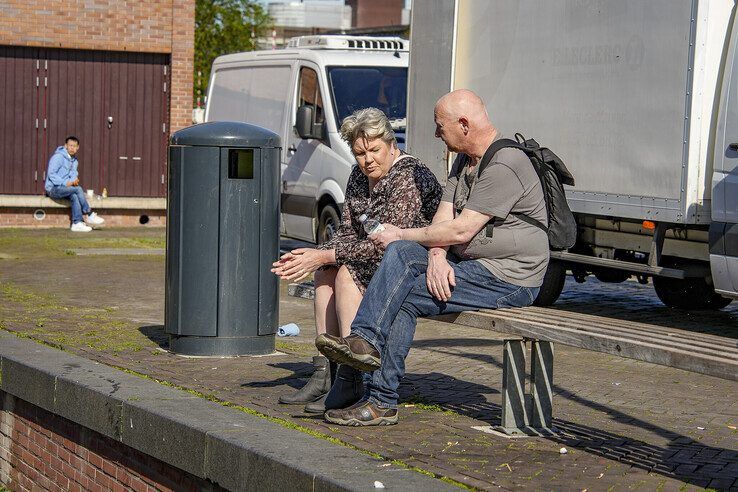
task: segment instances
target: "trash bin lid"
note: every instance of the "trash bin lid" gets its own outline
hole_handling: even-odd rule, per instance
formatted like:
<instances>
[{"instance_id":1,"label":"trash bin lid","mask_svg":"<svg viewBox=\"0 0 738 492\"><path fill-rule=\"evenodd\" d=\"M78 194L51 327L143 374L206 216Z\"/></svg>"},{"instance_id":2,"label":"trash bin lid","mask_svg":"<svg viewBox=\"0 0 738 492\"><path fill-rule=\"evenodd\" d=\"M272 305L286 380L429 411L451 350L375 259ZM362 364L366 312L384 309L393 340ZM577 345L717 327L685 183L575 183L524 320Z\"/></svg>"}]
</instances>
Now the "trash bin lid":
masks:
<instances>
[{"instance_id":1,"label":"trash bin lid","mask_svg":"<svg viewBox=\"0 0 738 492\"><path fill-rule=\"evenodd\" d=\"M259 126L242 122L224 121L210 122L194 125L180 130L171 135L170 142L175 145L223 147L245 147L249 148L272 147L281 147L280 137L272 131Z\"/></svg>"}]
</instances>

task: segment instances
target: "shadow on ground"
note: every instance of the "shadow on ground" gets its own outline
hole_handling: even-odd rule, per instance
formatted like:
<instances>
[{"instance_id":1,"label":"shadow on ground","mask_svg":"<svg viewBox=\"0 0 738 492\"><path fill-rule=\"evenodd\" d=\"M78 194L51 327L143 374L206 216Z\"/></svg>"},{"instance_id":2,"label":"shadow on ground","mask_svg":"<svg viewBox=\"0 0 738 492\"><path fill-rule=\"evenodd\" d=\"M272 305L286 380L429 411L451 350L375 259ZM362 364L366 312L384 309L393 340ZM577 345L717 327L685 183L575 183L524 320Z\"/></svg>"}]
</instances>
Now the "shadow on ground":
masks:
<instances>
[{"instance_id":1,"label":"shadow on ground","mask_svg":"<svg viewBox=\"0 0 738 492\"><path fill-rule=\"evenodd\" d=\"M632 282L626 282L614 286L610 284L606 285L590 276L584 284L577 284L570 275L566 281L565 288L558 301L550 308L570 312L603 316L622 320L635 321L696 332L720 335L725 337L738 339L738 301L735 301L725 308L717 310L690 311L667 307L657 297L652 285L643 285ZM592 302L591 291L597 292L600 302ZM626 298L631 302L624 302Z\"/></svg>"},{"instance_id":2,"label":"shadow on ground","mask_svg":"<svg viewBox=\"0 0 738 492\"><path fill-rule=\"evenodd\" d=\"M262 388L275 387L285 385L295 389L301 388L305 384L312 373L313 365L306 362L284 362L282 363L266 364L272 367L293 371L291 375L269 381L252 381L241 384L241 387L252 388Z\"/></svg>"},{"instance_id":3,"label":"shadow on ground","mask_svg":"<svg viewBox=\"0 0 738 492\"><path fill-rule=\"evenodd\" d=\"M738 477L738 451L705 445L688 437L615 409L580 396L554 384L552 389L556 398L564 398L610 416L614 421L647 430L669 441L668 446L662 447L586 425L554 418L554 427L560 431L557 435L546 438L565 446L576 448L644 470L680 480L698 486L705 487L713 480L724 482L727 489ZM405 382L401 386L401 399L421 398L427 402L437 404L444 409L482 421L492 426L501 425L501 406L488 402L484 394L494 392L490 388L436 373L423 374L407 374ZM437 339L415 340L413 347L441 354L451 354L502 368L502 360L488 355L455 351L456 347L499 345L501 341L481 339L462 339L445 338ZM450 399L445 395L439 399L437 385L454 388L468 388L471 393L477 392L477 396L459 395ZM463 400L460 404L453 401Z\"/></svg>"},{"instance_id":4,"label":"shadow on ground","mask_svg":"<svg viewBox=\"0 0 738 492\"><path fill-rule=\"evenodd\" d=\"M169 348L169 337L167 333L165 333L165 325L149 325L147 326L142 326L138 329L142 334L158 345L161 349L168 350Z\"/></svg>"}]
</instances>

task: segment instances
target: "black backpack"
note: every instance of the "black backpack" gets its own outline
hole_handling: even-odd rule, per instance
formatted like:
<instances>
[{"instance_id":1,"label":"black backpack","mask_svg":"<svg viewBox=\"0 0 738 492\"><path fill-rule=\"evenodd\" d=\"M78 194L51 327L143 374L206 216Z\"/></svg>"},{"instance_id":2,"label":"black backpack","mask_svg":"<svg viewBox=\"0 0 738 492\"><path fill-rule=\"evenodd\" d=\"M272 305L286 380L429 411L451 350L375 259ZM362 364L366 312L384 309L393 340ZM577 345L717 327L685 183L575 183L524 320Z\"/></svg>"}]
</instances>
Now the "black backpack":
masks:
<instances>
[{"instance_id":1,"label":"black backpack","mask_svg":"<svg viewBox=\"0 0 738 492\"><path fill-rule=\"evenodd\" d=\"M537 220L525 214L514 212L510 212L520 219L545 231L548 235L550 250L565 250L575 245L577 234L577 225L574 217L567 203L563 184L574 186L574 179L561 159L548 148L542 147L533 139L526 139L519 133L515 133L515 140L509 139L501 139L492 143L485 153L479 166L478 177L497 152L504 148L512 147L523 151L529 159L539 177L544 193L548 218L548 227Z\"/></svg>"}]
</instances>

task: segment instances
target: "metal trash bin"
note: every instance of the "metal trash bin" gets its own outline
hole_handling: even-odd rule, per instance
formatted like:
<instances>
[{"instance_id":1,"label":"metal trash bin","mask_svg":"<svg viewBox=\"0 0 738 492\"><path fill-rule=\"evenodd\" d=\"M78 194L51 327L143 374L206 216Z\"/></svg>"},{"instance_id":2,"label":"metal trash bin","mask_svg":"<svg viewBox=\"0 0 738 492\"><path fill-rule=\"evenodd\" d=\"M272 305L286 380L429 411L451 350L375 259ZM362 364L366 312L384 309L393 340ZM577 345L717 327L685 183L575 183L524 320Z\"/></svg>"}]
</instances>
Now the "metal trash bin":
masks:
<instances>
[{"instance_id":1,"label":"metal trash bin","mask_svg":"<svg viewBox=\"0 0 738 492\"><path fill-rule=\"evenodd\" d=\"M279 184L281 143L278 135L258 126L237 122L211 122L186 128L171 135L169 151L165 295L165 330L169 335L170 351L180 354L207 356L227 356L266 354L274 351L278 317L278 278L269 271L279 252Z\"/></svg>"}]
</instances>

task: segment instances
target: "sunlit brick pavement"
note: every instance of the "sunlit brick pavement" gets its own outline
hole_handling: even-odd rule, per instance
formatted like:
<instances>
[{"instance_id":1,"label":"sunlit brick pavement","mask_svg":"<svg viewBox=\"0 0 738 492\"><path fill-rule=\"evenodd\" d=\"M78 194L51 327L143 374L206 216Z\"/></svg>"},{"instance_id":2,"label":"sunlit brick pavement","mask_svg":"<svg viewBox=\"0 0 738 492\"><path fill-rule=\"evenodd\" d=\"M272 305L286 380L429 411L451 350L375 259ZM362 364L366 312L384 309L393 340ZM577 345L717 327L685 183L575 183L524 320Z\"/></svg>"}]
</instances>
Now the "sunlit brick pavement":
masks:
<instances>
[{"instance_id":1,"label":"sunlit brick pavement","mask_svg":"<svg viewBox=\"0 0 738 492\"><path fill-rule=\"evenodd\" d=\"M314 330L311 305L307 300L288 298L283 284L280 306L280 322L296 322L302 328L301 336L280 341L281 355L256 358L212 359L181 358L164 352L166 337L161 326L163 318L163 258L99 257L66 257L59 259L8 260L0 263L0 282L26 292L55 294L59 305L31 308L6 288L0 313L6 329L28 333L95 360L142 373L317 430L355 446L480 489L527 488L534 490L677 489L683 486L725 489L738 486L738 383L558 345L555 370L554 424L561 432L556 437L509 440L472 428L500 423L501 338L489 332L422 320L408 362L408 374L401 388L402 406L398 426L363 429L335 427L301 413L301 408L277 405L277 396L303 383L308 373ZM581 285L570 282L557 308L724 334L738 340L738 302L719 312L690 314L662 307L650 287L631 282L614 285L592 281ZM91 343L88 328L80 329L80 322L96 317L115 328L106 338L136 340L137 346ZM60 307L78 305L86 306L82 311Z\"/></svg>"}]
</instances>

